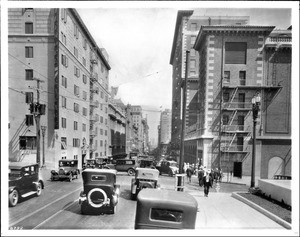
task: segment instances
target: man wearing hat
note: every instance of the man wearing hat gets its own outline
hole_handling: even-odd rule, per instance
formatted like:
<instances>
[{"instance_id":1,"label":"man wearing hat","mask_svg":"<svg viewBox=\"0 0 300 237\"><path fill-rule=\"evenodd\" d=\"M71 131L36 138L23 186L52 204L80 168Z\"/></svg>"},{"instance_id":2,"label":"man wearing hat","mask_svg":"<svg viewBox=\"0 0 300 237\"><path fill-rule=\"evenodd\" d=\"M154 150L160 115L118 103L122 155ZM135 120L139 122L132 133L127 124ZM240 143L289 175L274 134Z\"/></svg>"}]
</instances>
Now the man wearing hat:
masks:
<instances>
[{"instance_id":1,"label":"man wearing hat","mask_svg":"<svg viewBox=\"0 0 300 237\"><path fill-rule=\"evenodd\" d=\"M209 189L211 186L212 188L212 180L213 182L211 175L210 176L210 171L208 168L208 171L207 169L203 178L204 192L204 196L207 197L208 197Z\"/></svg>"}]
</instances>

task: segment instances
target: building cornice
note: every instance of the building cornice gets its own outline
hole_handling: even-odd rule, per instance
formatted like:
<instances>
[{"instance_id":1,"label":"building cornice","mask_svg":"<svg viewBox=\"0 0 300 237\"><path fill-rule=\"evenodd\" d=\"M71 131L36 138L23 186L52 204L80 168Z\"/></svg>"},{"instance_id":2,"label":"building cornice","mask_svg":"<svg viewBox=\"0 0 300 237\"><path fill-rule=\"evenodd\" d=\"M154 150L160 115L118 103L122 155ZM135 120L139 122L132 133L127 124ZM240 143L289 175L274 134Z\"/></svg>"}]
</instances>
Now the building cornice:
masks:
<instances>
[{"instance_id":1,"label":"building cornice","mask_svg":"<svg viewBox=\"0 0 300 237\"><path fill-rule=\"evenodd\" d=\"M209 33L214 34L218 33L219 34L226 34L231 33L240 34L251 33L255 33L257 34L262 33L266 36L268 35L274 30L275 26L261 26L241 25L215 25L211 26L201 26L200 30L198 34L194 45L193 48L197 50L199 49L202 39Z\"/></svg>"}]
</instances>

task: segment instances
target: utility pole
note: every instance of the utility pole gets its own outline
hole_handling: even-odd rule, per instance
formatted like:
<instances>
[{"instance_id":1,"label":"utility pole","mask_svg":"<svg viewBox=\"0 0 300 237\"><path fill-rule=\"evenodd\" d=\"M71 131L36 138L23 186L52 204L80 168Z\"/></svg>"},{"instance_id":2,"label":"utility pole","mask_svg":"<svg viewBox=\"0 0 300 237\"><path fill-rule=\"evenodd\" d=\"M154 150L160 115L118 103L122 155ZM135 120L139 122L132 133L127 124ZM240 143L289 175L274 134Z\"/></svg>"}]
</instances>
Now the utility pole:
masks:
<instances>
[{"instance_id":1,"label":"utility pole","mask_svg":"<svg viewBox=\"0 0 300 237\"><path fill-rule=\"evenodd\" d=\"M36 87L37 93L37 102L35 103L31 103L30 107L30 111L34 116L36 124L36 149L37 147L36 161L38 164L40 169L41 165L40 152L40 139L41 135L40 128L40 117L45 114L45 106L44 104L40 104L40 82L44 82L43 81L37 78L34 78L32 79L37 81L37 89Z\"/></svg>"}]
</instances>

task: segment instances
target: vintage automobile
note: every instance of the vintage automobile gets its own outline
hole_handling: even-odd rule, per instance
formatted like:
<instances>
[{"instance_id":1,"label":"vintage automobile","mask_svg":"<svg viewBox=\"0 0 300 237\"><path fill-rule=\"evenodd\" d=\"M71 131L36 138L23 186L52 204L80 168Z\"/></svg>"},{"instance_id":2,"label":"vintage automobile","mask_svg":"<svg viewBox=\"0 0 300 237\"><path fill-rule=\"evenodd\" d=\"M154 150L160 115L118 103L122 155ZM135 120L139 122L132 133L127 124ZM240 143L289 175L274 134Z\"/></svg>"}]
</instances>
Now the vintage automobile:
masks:
<instances>
[{"instance_id":1,"label":"vintage automobile","mask_svg":"<svg viewBox=\"0 0 300 237\"><path fill-rule=\"evenodd\" d=\"M151 188L151 189L160 187L159 186L158 181L159 171L155 169L143 168L136 168L135 178L132 179L131 186L131 199L134 200L135 200L138 194L142 189L147 188Z\"/></svg>"},{"instance_id":2,"label":"vintage automobile","mask_svg":"<svg viewBox=\"0 0 300 237\"><path fill-rule=\"evenodd\" d=\"M164 160L163 161L162 160L158 166L157 164L156 168L159 170L159 174L161 175L164 174L168 174L169 176L173 176L178 173L179 173L179 168L177 167L177 163L176 161L172 161Z\"/></svg>"},{"instance_id":3,"label":"vintage automobile","mask_svg":"<svg viewBox=\"0 0 300 237\"><path fill-rule=\"evenodd\" d=\"M58 171L54 170L51 170L51 181L65 179L69 180L71 182L75 176L76 180L77 179L79 174L80 174L80 171L78 167L78 160L68 159L61 159L63 160L59 160L59 169Z\"/></svg>"},{"instance_id":4,"label":"vintage automobile","mask_svg":"<svg viewBox=\"0 0 300 237\"><path fill-rule=\"evenodd\" d=\"M83 191L81 191L79 199L79 203L81 207L81 214L102 214L104 213L113 214L116 212L116 207L119 199L120 189L120 185L116 184L116 175L117 171L112 169L86 169L82 172L83 186Z\"/></svg>"},{"instance_id":5,"label":"vintage automobile","mask_svg":"<svg viewBox=\"0 0 300 237\"><path fill-rule=\"evenodd\" d=\"M137 195L137 202L135 222L135 229L195 229L198 205L197 200L191 195L185 192L181 192L177 191L162 189L144 189Z\"/></svg>"},{"instance_id":6,"label":"vintage automobile","mask_svg":"<svg viewBox=\"0 0 300 237\"><path fill-rule=\"evenodd\" d=\"M96 166L96 159L86 159L85 163L83 165L83 170L87 168L95 168Z\"/></svg>"},{"instance_id":7,"label":"vintage automobile","mask_svg":"<svg viewBox=\"0 0 300 237\"><path fill-rule=\"evenodd\" d=\"M137 167L138 166L137 161L136 159L119 159L117 160L116 161L116 165L115 163L114 167L117 171L121 171L126 172L131 176L135 175L135 170Z\"/></svg>"},{"instance_id":8,"label":"vintage automobile","mask_svg":"<svg viewBox=\"0 0 300 237\"><path fill-rule=\"evenodd\" d=\"M149 158L141 158L143 159L139 159L139 167L142 168L147 168L156 169L155 165L154 164L154 160Z\"/></svg>"},{"instance_id":9,"label":"vintage automobile","mask_svg":"<svg viewBox=\"0 0 300 237\"><path fill-rule=\"evenodd\" d=\"M25 198L35 194L36 196L40 196L44 187L44 183L42 179L39 174L39 167L37 163L12 162L10 162L9 165L9 206L16 206L19 201L23 198Z\"/></svg>"}]
</instances>

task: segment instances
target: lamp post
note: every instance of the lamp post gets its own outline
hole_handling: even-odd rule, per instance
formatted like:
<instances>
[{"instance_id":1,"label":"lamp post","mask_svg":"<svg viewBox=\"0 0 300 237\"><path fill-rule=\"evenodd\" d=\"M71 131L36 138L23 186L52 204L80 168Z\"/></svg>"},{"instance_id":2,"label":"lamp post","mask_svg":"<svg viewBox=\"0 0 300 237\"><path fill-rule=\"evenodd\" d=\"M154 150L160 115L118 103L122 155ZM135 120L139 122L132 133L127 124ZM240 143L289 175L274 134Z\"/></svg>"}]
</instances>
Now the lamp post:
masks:
<instances>
[{"instance_id":1,"label":"lamp post","mask_svg":"<svg viewBox=\"0 0 300 237\"><path fill-rule=\"evenodd\" d=\"M45 132L47 127L45 126L41 126L43 141L43 160L42 167L45 166L45 138L44 140L45 136Z\"/></svg>"},{"instance_id":2,"label":"lamp post","mask_svg":"<svg viewBox=\"0 0 300 237\"><path fill-rule=\"evenodd\" d=\"M252 99L252 105L253 123L253 133L252 152L252 161L251 180L251 186L252 188L255 187L255 168L256 150L256 126L258 114L260 107L260 102L261 98L259 94L257 93Z\"/></svg>"}]
</instances>

